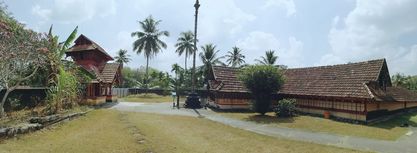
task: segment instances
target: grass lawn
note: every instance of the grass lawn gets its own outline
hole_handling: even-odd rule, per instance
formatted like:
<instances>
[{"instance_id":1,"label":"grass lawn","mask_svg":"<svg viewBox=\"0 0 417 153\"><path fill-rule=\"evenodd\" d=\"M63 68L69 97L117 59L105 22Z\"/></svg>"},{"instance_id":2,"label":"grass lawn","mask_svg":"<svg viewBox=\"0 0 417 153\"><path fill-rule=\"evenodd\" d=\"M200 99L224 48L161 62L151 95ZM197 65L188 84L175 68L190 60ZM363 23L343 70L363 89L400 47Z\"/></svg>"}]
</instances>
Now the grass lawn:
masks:
<instances>
[{"instance_id":1,"label":"grass lawn","mask_svg":"<svg viewBox=\"0 0 417 153\"><path fill-rule=\"evenodd\" d=\"M218 112L222 115L233 118L242 120L249 121L266 124L270 124L276 126L301 129L316 132L322 132L353 136L363 137L376 139L387 140L395 140L402 136L408 132L408 128L399 127L402 123L407 122L412 126L417 126L417 113L411 113L400 116L384 122L378 123L371 125L359 125L335 121L317 117L305 116L299 116L291 118L276 118L274 113L269 113L265 116L260 116L255 113L245 112Z\"/></svg>"},{"instance_id":2,"label":"grass lawn","mask_svg":"<svg viewBox=\"0 0 417 153\"><path fill-rule=\"evenodd\" d=\"M155 94L138 94L136 95L130 95L126 97L121 98L121 101L128 102L135 102L152 103L159 103L168 102L172 102L173 100L172 96L163 96ZM182 98L181 96L180 99ZM176 102L176 99L175 100Z\"/></svg>"},{"instance_id":3,"label":"grass lawn","mask_svg":"<svg viewBox=\"0 0 417 153\"><path fill-rule=\"evenodd\" d=\"M357 151L335 147L275 138L262 135L242 130L211 121L203 118L199 118L180 116L173 116L139 113L130 113L107 110L96 110L83 117L59 126L51 130L46 130L30 134L14 139L4 141L0 143L0 152L158 152L162 153L167 152L256 152L275 152L279 153L296 152L309 152L313 153L320 152L360 152Z\"/></svg>"}]
</instances>

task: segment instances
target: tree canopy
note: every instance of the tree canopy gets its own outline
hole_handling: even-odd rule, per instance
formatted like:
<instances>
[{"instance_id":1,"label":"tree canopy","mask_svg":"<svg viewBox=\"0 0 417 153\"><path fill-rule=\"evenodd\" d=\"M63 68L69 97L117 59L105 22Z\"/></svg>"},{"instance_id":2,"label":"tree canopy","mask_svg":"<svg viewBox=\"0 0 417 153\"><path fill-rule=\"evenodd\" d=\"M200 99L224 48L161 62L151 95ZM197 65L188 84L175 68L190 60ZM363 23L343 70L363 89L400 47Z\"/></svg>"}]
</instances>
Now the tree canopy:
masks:
<instances>
[{"instance_id":1,"label":"tree canopy","mask_svg":"<svg viewBox=\"0 0 417 153\"><path fill-rule=\"evenodd\" d=\"M276 94L282 86L284 82L284 77L280 69L271 65L255 65L251 66L247 66L239 73L239 78L243 83L247 89L251 92L254 98L252 105L252 108L257 112L263 115L270 109L272 99L274 94Z\"/></svg>"}]
</instances>

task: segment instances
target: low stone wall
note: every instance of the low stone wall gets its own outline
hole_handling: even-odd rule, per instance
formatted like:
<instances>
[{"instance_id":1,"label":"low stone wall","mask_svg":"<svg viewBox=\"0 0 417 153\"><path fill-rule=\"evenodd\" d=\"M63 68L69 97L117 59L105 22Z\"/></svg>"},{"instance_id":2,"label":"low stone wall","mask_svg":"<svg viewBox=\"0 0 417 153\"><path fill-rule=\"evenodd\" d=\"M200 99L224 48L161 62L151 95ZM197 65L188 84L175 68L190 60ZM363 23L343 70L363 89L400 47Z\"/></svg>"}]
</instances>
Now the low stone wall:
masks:
<instances>
[{"instance_id":1,"label":"low stone wall","mask_svg":"<svg viewBox=\"0 0 417 153\"><path fill-rule=\"evenodd\" d=\"M32 117L29 121L29 123L22 123L14 126L2 128L0 128L0 138L8 138L17 136L19 134L23 134L39 130L56 123L76 117L87 114L85 113L87 112L83 112L79 113L75 113L64 115L54 115L42 117Z\"/></svg>"}]
</instances>

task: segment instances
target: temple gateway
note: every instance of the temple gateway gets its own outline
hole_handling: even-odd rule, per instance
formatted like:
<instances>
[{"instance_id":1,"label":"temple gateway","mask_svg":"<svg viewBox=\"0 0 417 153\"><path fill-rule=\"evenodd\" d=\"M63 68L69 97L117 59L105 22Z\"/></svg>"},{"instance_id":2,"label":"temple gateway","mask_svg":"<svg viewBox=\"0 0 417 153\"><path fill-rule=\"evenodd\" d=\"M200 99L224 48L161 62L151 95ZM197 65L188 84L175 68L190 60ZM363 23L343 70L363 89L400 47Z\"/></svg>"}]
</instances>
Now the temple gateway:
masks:
<instances>
[{"instance_id":1,"label":"temple gateway","mask_svg":"<svg viewBox=\"0 0 417 153\"><path fill-rule=\"evenodd\" d=\"M101 104L107 101L108 102L117 101L117 96L113 95L111 90L113 86L121 82L121 64L117 63L107 63L113 59L104 49L84 35L80 35L75 41L75 45L70 48L66 53L66 55L71 57L75 63L95 77L89 82L83 82L87 84L86 92L85 96L84 103L91 105L96 105Z\"/></svg>"},{"instance_id":2,"label":"temple gateway","mask_svg":"<svg viewBox=\"0 0 417 153\"><path fill-rule=\"evenodd\" d=\"M381 117L417 107L417 94L406 89L392 86L387 64L385 59L329 66L288 69L283 71L286 80L283 86L276 95L276 100L287 98L291 98L296 99L296 107L298 111L305 113L321 115L328 112L333 117L341 118L363 122L368 122ZM239 69L235 68L219 66L213 66L211 77L208 84L209 92L208 102L210 106L222 109L245 109L249 108L249 103L251 99L251 95L238 78Z\"/></svg>"}]
</instances>

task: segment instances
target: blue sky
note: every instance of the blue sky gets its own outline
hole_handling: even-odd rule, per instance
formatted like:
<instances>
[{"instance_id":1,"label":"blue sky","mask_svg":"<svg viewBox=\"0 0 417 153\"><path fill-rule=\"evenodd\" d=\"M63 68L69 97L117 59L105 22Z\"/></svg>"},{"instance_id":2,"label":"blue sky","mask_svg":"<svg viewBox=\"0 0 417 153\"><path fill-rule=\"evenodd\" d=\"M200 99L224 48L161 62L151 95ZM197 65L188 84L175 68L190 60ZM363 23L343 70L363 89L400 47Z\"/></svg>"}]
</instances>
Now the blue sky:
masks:
<instances>
[{"instance_id":1,"label":"blue sky","mask_svg":"<svg viewBox=\"0 0 417 153\"><path fill-rule=\"evenodd\" d=\"M201 5L199 19L199 45L214 43L220 51L220 56L224 55L234 46L242 47L247 63L252 63L270 49L277 50L279 58L278 63L294 67L300 67L347 63L382 58L386 58L392 75L397 72L409 75L417 75L417 0L357 0L302 0L200 0ZM103 0L33 0L29 1L17 0L4 0L6 5L15 18L24 23L30 28L40 32L46 32L51 24L55 25L53 31L63 39L77 26L79 26L79 34L83 34L98 43L113 56L120 49L127 49L133 61L127 64L131 67L138 67L144 65L146 61L143 55L138 55L132 51L132 43L135 39L130 37L131 32L139 30L137 21L142 20L151 14L157 19L163 20L159 29L170 31L171 36L164 39L169 47L150 62L151 66L168 72L172 64L177 63L183 65L185 57L180 57L176 54L174 45L180 32L193 30L194 0Z\"/></svg>"}]
</instances>

